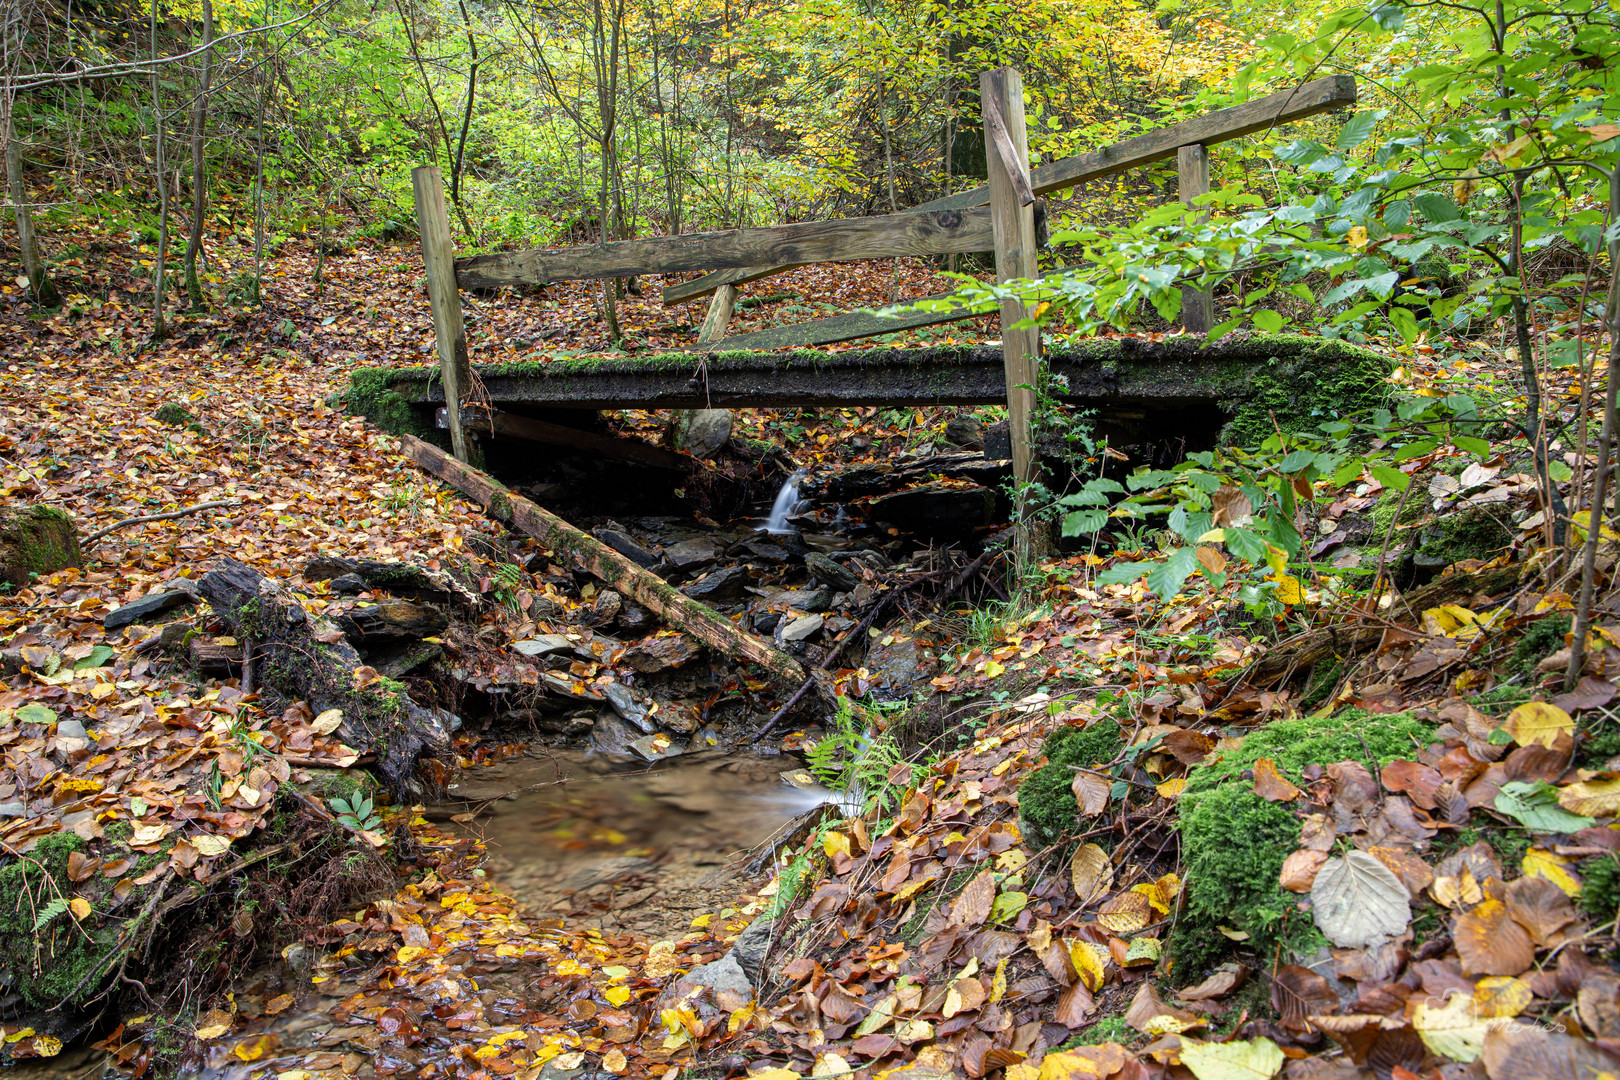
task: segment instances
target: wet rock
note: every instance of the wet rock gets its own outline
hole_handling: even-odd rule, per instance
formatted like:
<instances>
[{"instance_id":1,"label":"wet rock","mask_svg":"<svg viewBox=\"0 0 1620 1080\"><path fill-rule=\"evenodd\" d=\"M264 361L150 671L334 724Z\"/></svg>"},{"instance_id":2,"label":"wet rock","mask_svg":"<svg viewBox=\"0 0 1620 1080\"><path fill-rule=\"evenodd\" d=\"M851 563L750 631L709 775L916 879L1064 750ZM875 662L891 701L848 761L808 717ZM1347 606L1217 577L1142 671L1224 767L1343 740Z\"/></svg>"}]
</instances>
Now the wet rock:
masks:
<instances>
[{"instance_id":1,"label":"wet rock","mask_svg":"<svg viewBox=\"0 0 1620 1080\"><path fill-rule=\"evenodd\" d=\"M821 614L810 614L799 618L780 629L779 635L781 640L786 643L805 641L821 631L825 620Z\"/></svg>"},{"instance_id":2,"label":"wet rock","mask_svg":"<svg viewBox=\"0 0 1620 1080\"><path fill-rule=\"evenodd\" d=\"M56 726L55 734L58 739L72 739L83 740L88 738L88 731L80 721L69 719L59 720Z\"/></svg>"},{"instance_id":3,"label":"wet rock","mask_svg":"<svg viewBox=\"0 0 1620 1080\"><path fill-rule=\"evenodd\" d=\"M420 602L447 603L454 594L464 592L443 572L430 570L410 563L373 560L361 560L354 571L370 590L385 591L395 596ZM470 603L473 599L469 593L460 598Z\"/></svg>"},{"instance_id":4,"label":"wet rock","mask_svg":"<svg viewBox=\"0 0 1620 1080\"><path fill-rule=\"evenodd\" d=\"M668 735L660 732L647 735L631 742L631 749L650 763L681 755L685 752L684 748Z\"/></svg>"},{"instance_id":5,"label":"wet rock","mask_svg":"<svg viewBox=\"0 0 1620 1080\"><path fill-rule=\"evenodd\" d=\"M694 734L688 742L687 749L689 753L693 753L718 747L721 742L721 731L716 725L705 725Z\"/></svg>"},{"instance_id":6,"label":"wet rock","mask_svg":"<svg viewBox=\"0 0 1620 1080\"><path fill-rule=\"evenodd\" d=\"M883 572L891 567L891 562L883 553L868 548L850 552L847 557L850 562L857 563L876 572Z\"/></svg>"},{"instance_id":7,"label":"wet rock","mask_svg":"<svg viewBox=\"0 0 1620 1080\"><path fill-rule=\"evenodd\" d=\"M830 609L832 594L827 588L791 591L783 598L796 610L812 613L824 612Z\"/></svg>"},{"instance_id":8,"label":"wet rock","mask_svg":"<svg viewBox=\"0 0 1620 1080\"><path fill-rule=\"evenodd\" d=\"M730 549L731 554L748 555L766 562L779 563L788 561L792 553L783 545L762 539L746 540Z\"/></svg>"},{"instance_id":9,"label":"wet rock","mask_svg":"<svg viewBox=\"0 0 1620 1080\"><path fill-rule=\"evenodd\" d=\"M611 711L598 714L591 732L591 748L599 753L609 755L629 755L632 751L631 746L641 735Z\"/></svg>"},{"instance_id":10,"label":"wet rock","mask_svg":"<svg viewBox=\"0 0 1620 1080\"><path fill-rule=\"evenodd\" d=\"M753 623L756 633L767 634L772 634L783 619L782 613L767 611L756 616Z\"/></svg>"},{"instance_id":11,"label":"wet rock","mask_svg":"<svg viewBox=\"0 0 1620 1080\"><path fill-rule=\"evenodd\" d=\"M356 606L337 618L339 625L347 636L361 644L415 640L438 633L448 627L448 618L437 608L405 600L387 599L374 604Z\"/></svg>"},{"instance_id":12,"label":"wet rock","mask_svg":"<svg viewBox=\"0 0 1620 1080\"><path fill-rule=\"evenodd\" d=\"M177 589L147 595L133 602L122 606L104 616L103 621L104 628L110 630L140 622L172 609L194 602L194 597L186 590Z\"/></svg>"},{"instance_id":13,"label":"wet rock","mask_svg":"<svg viewBox=\"0 0 1620 1080\"><path fill-rule=\"evenodd\" d=\"M419 642L407 647L394 656L374 665L381 674L387 677L398 679L431 663L443 656L443 650L437 643Z\"/></svg>"},{"instance_id":14,"label":"wet rock","mask_svg":"<svg viewBox=\"0 0 1620 1080\"><path fill-rule=\"evenodd\" d=\"M750 580L749 570L745 567L735 566L715 571L699 581L683 586L681 591L693 599L709 603L732 603L742 599Z\"/></svg>"},{"instance_id":15,"label":"wet rock","mask_svg":"<svg viewBox=\"0 0 1620 1080\"><path fill-rule=\"evenodd\" d=\"M723 556L723 547L711 538L699 537L668 546L663 549L663 556L678 570L695 572L712 564Z\"/></svg>"},{"instance_id":16,"label":"wet rock","mask_svg":"<svg viewBox=\"0 0 1620 1080\"><path fill-rule=\"evenodd\" d=\"M983 423L971 417L958 415L947 422L943 434L944 441L949 444L967 449L983 449L985 445L986 429Z\"/></svg>"},{"instance_id":17,"label":"wet rock","mask_svg":"<svg viewBox=\"0 0 1620 1080\"><path fill-rule=\"evenodd\" d=\"M26 802L19 800L0 803L0 818L24 817L27 812Z\"/></svg>"},{"instance_id":18,"label":"wet rock","mask_svg":"<svg viewBox=\"0 0 1620 1080\"><path fill-rule=\"evenodd\" d=\"M905 531L932 536L959 535L990 524L995 520L996 493L989 488L948 486L941 484L927 484L875 499L869 506L869 516L875 521L891 524Z\"/></svg>"},{"instance_id":19,"label":"wet rock","mask_svg":"<svg viewBox=\"0 0 1620 1080\"><path fill-rule=\"evenodd\" d=\"M584 622L591 626L607 626L617 619L623 606L623 599L617 591L605 590L596 597Z\"/></svg>"},{"instance_id":20,"label":"wet rock","mask_svg":"<svg viewBox=\"0 0 1620 1080\"><path fill-rule=\"evenodd\" d=\"M69 567L83 567L83 561L73 519L57 507L37 505L20 507L0 505L0 580L20 589L28 586L35 575L44 576Z\"/></svg>"},{"instance_id":21,"label":"wet rock","mask_svg":"<svg viewBox=\"0 0 1620 1080\"><path fill-rule=\"evenodd\" d=\"M628 648L622 657L623 661L642 674L653 674L679 667L697 657L697 651L685 634L677 634L665 637L649 637Z\"/></svg>"},{"instance_id":22,"label":"wet rock","mask_svg":"<svg viewBox=\"0 0 1620 1080\"><path fill-rule=\"evenodd\" d=\"M684 735L689 735L697 730L701 722L701 711L694 705L682 702L675 702L661 707L656 715L657 721L667 730Z\"/></svg>"},{"instance_id":23,"label":"wet rock","mask_svg":"<svg viewBox=\"0 0 1620 1080\"><path fill-rule=\"evenodd\" d=\"M573 650L574 642L562 634L546 634L512 643L511 649L527 657L534 658L557 652L566 652Z\"/></svg>"},{"instance_id":24,"label":"wet rock","mask_svg":"<svg viewBox=\"0 0 1620 1080\"><path fill-rule=\"evenodd\" d=\"M635 633L644 631L655 624L656 620L651 613L639 605L626 601L621 608L618 618L618 626L625 631Z\"/></svg>"},{"instance_id":25,"label":"wet rock","mask_svg":"<svg viewBox=\"0 0 1620 1080\"><path fill-rule=\"evenodd\" d=\"M774 922L770 919L761 917L755 919L743 932L733 945L731 953L751 982L759 982L774 930Z\"/></svg>"},{"instance_id":26,"label":"wet rock","mask_svg":"<svg viewBox=\"0 0 1620 1080\"><path fill-rule=\"evenodd\" d=\"M195 623L190 620L177 620L164 625L161 632L160 647L167 649L183 644L189 635L196 631Z\"/></svg>"},{"instance_id":27,"label":"wet rock","mask_svg":"<svg viewBox=\"0 0 1620 1080\"><path fill-rule=\"evenodd\" d=\"M647 708L636 701L628 687L620 683L609 683L602 687L603 695L616 713L626 721L636 726L646 733L651 734L656 731L656 726L649 718Z\"/></svg>"},{"instance_id":28,"label":"wet rock","mask_svg":"<svg viewBox=\"0 0 1620 1080\"><path fill-rule=\"evenodd\" d=\"M731 438L733 424L732 412L722 409L685 410L676 417L673 443L676 448L699 458L713 457Z\"/></svg>"},{"instance_id":29,"label":"wet rock","mask_svg":"<svg viewBox=\"0 0 1620 1080\"><path fill-rule=\"evenodd\" d=\"M896 696L908 694L914 687L932 677L938 662L932 652L911 638L895 634L887 646L879 642L869 651L865 666L871 674L874 685Z\"/></svg>"},{"instance_id":30,"label":"wet rock","mask_svg":"<svg viewBox=\"0 0 1620 1080\"><path fill-rule=\"evenodd\" d=\"M836 592L846 592L855 587L859 580L856 575L827 556L818 552L813 552L805 556L805 566L817 581Z\"/></svg>"},{"instance_id":31,"label":"wet rock","mask_svg":"<svg viewBox=\"0 0 1620 1080\"><path fill-rule=\"evenodd\" d=\"M621 530L609 527L594 529L592 535L604 544L644 569L650 569L658 563L658 558Z\"/></svg>"}]
</instances>

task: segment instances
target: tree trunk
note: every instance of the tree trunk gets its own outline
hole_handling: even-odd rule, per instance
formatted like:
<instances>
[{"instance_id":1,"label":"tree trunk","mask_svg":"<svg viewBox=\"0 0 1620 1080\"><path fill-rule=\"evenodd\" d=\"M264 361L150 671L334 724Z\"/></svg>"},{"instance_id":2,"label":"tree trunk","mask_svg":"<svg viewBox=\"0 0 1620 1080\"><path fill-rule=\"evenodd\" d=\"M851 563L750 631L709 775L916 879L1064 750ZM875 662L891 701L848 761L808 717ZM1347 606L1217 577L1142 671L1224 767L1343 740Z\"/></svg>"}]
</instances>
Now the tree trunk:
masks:
<instances>
[{"instance_id":1,"label":"tree trunk","mask_svg":"<svg viewBox=\"0 0 1620 1080\"><path fill-rule=\"evenodd\" d=\"M165 291L165 263L168 234L169 200L164 158L164 118L161 105L157 39L160 4L154 0L151 14L150 43L153 66L152 77L152 102L154 126L154 176L160 200L160 214L158 248L154 262L153 291L153 340L160 339L166 334L164 313Z\"/></svg>"},{"instance_id":2,"label":"tree trunk","mask_svg":"<svg viewBox=\"0 0 1620 1080\"><path fill-rule=\"evenodd\" d=\"M256 121L255 168L253 212L254 216L254 267L250 299L254 307L262 307L264 230L264 208L263 191L264 169L264 116L266 100L273 82L267 71L261 79L256 105ZM268 26L271 20L270 0L265 0L263 23ZM267 40L265 62L269 61L269 45Z\"/></svg>"},{"instance_id":3,"label":"tree trunk","mask_svg":"<svg viewBox=\"0 0 1620 1080\"><path fill-rule=\"evenodd\" d=\"M24 268L35 303L44 307L55 307L61 303L60 294L47 272L34 229L23 176L23 163L20 143L16 137L10 114L11 101L8 101L5 153L7 180L17 226L19 248Z\"/></svg>"},{"instance_id":4,"label":"tree trunk","mask_svg":"<svg viewBox=\"0 0 1620 1080\"><path fill-rule=\"evenodd\" d=\"M214 32L212 0L202 0L203 25L200 82L192 119L191 144L192 172L192 220L184 260L185 281L190 305L193 310L200 310L205 306L197 265L202 245L204 218L207 205L207 187L205 127L212 76L211 49Z\"/></svg>"}]
</instances>

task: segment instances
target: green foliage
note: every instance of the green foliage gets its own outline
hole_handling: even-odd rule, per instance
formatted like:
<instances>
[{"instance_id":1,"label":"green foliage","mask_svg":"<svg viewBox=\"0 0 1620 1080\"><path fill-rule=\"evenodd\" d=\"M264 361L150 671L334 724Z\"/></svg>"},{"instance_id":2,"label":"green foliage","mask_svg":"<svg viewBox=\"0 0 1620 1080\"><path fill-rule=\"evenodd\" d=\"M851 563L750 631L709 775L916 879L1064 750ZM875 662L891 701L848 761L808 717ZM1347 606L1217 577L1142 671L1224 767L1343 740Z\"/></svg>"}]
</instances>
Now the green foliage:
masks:
<instances>
[{"instance_id":1,"label":"green foliage","mask_svg":"<svg viewBox=\"0 0 1620 1080\"><path fill-rule=\"evenodd\" d=\"M1541 661L1564 647L1566 635L1570 634L1573 618L1567 614L1552 613L1542 617L1529 625L1515 646L1507 667L1510 672L1516 673L1528 684L1533 684L1537 681L1536 668Z\"/></svg>"},{"instance_id":2,"label":"green foliage","mask_svg":"<svg viewBox=\"0 0 1620 1080\"><path fill-rule=\"evenodd\" d=\"M1609 854L1585 860L1579 867L1583 887L1579 899L1580 906L1597 929L1612 924L1620 911L1620 856Z\"/></svg>"},{"instance_id":3,"label":"green foliage","mask_svg":"<svg viewBox=\"0 0 1620 1080\"><path fill-rule=\"evenodd\" d=\"M367 831L376 829L381 823L380 815L375 814L371 797L365 794L357 794L347 798L335 797L330 800L330 805L339 823L357 830Z\"/></svg>"},{"instance_id":4,"label":"green foliage","mask_svg":"<svg viewBox=\"0 0 1620 1080\"><path fill-rule=\"evenodd\" d=\"M1240 747L1192 770L1183 800L1190 796L1195 804L1199 795L1251 769L1259 758L1271 758L1281 774L1297 782L1303 780L1303 769L1310 764L1326 765L1345 760L1359 761L1371 768L1398 758L1412 759L1433 740L1435 727L1406 713L1375 714L1351 707L1324 718L1307 717L1275 721L1244 735Z\"/></svg>"},{"instance_id":5,"label":"green foliage","mask_svg":"<svg viewBox=\"0 0 1620 1080\"><path fill-rule=\"evenodd\" d=\"M900 793L911 784L915 770L899 783L889 778L895 766L907 764L896 739L888 730L878 731L882 715L905 711L912 704L908 701L861 704L846 696L839 698L831 728L806 751L807 765L816 778L829 788L859 799L863 808L886 815L895 808Z\"/></svg>"},{"instance_id":6,"label":"green foliage","mask_svg":"<svg viewBox=\"0 0 1620 1080\"><path fill-rule=\"evenodd\" d=\"M117 947L116 927L101 924L107 903L92 897L92 916L77 921L68 910L68 903L77 890L66 873L69 856L87 851L86 844L71 832L59 832L43 838L31 851L0 868L0 981L33 1005L46 1007L82 1002L101 988L95 969L109 951Z\"/></svg>"},{"instance_id":7,"label":"green foliage","mask_svg":"<svg viewBox=\"0 0 1620 1080\"><path fill-rule=\"evenodd\" d=\"M1063 726L1049 734L1040 751L1048 760L1021 783L1018 792L1021 828L1027 847L1036 852L1053 847L1075 832L1078 822L1078 803L1071 789L1075 774L1073 766L1104 769L1111 765L1125 748L1121 726L1113 719L1104 719L1085 727Z\"/></svg>"}]
</instances>

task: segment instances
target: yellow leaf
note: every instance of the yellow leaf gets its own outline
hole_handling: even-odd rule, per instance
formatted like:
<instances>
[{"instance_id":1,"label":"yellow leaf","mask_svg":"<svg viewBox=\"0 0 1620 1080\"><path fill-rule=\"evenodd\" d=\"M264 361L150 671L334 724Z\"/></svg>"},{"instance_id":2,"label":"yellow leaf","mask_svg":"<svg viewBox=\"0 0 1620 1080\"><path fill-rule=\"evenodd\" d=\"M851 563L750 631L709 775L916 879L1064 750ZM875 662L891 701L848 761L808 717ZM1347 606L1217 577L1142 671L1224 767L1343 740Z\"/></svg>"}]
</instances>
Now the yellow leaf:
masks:
<instances>
[{"instance_id":1,"label":"yellow leaf","mask_svg":"<svg viewBox=\"0 0 1620 1080\"><path fill-rule=\"evenodd\" d=\"M1614 815L1620 808L1620 778L1597 780L1570 784L1560 789L1558 799L1560 806L1573 813L1590 817L1605 817Z\"/></svg>"},{"instance_id":2,"label":"yellow leaf","mask_svg":"<svg viewBox=\"0 0 1620 1080\"><path fill-rule=\"evenodd\" d=\"M231 1029L233 1020L229 1013L219 1009L211 1010L199 1020L198 1025L194 1032L194 1036L200 1040L212 1040L220 1037Z\"/></svg>"},{"instance_id":3,"label":"yellow leaf","mask_svg":"<svg viewBox=\"0 0 1620 1080\"><path fill-rule=\"evenodd\" d=\"M275 1036L268 1034L264 1034L253 1040L245 1040L234 1048L233 1053L237 1058L244 1062L253 1062L262 1057L278 1043Z\"/></svg>"},{"instance_id":4,"label":"yellow leaf","mask_svg":"<svg viewBox=\"0 0 1620 1080\"><path fill-rule=\"evenodd\" d=\"M1464 993L1456 993L1441 1007L1435 1007L1429 1001L1418 1005L1411 1022L1426 1046L1436 1054L1461 1063L1473 1062L1480 1056L1488 1029L1486 1018L1480 1015L1475 1000Z\"/></svg>"},{"instance_id":5,"label":"yellow leaf","mask_svg":"<svg viewBox=\"0 0 1620 1080\"><path fill-rule=\"evenodd\" d=\"M396 961L402 964L410 963L425 953L426 949L420 946L407 945L400 947L396 955Z\"/></svg>"},{"instance_id":6,"label":"yellow leaf","mask_svg":"<svg viewBox=\"0 0 1620 1080\"><path fill-rule=\"evenodd\" d=\"M1480 979L1472 999L1481 1017L1504 1018L1516 1016L1530 1004L1533 994L1530 984L1521 977L1493 976Z\"/></svg>"},{"instance_id":7,"label":"yellow leaf","mask_svg":"<svg viewBox=\"0 0 1620 1080\"><path fill-rule=\"evenodd\" d=\"M616 1074L623 1073L627 1067L627 1058L625 1053L618 1048L614 1048L603 1055L602 1062L602 1068L609 1073Z\"/></svg>"},{"instance_id":8,"label":"yellow leaf","mask_svg":"<svg viewBox=\"0 0 1620 1080\"><path fill-rule=\"evenodd\" d=\"M1270 1080L1281 1068L1285 1060L1282 1050L1270 1039L1260 1038L1250 1041L1235 1041L1223 1043L1202 1043L1183 1038L1179 1053L1182 1063L1200 1080Z\"/></svg>"},{"instance_id":9,"label":"yellow leaf","mask_svg":"<svg viewBox=\"0 0 1620 1080\"><path fill-rule=\"evenodd\" d=\"M1069 943L1070 959L1086 989L1093 992L1100 988L1106 977L1106 947L1088 942L1077 940Z\"/></svg>"},{"instance_id":10,"label":"yellow leaf","mask_svg":"<svg viewBox=\"0 0 1620 1080\"><path fill-rule=\"evenodd\" d=\"M55 1057L61 1052L63 1045L59 1039L50 1035L36 1035L33 1040L32 1045L35 1056L43 1058Z\"/></svg>"},{"instance_id":11,"label":"yellow leaf","mask_svg":"<svg viewBox=\"0 0 1620 1080\"><path fill-rule=\"evenodd\" d=\"M987 678L997 678L1006 671L1005 667L998 662L992 660L987 662L984 669L984 673Z\"/></svg>"},{"instance_id":12,"label":"yellow leaf","mask_svg":"<svg viewBox=\"0 0 1620 1080\"><path fill-rule=\"evenodd\" d=\"M604 997L612 1006L621 1007L627 1003L633 994L630 988L625 986L609 986L603 992Z\"/></svg>"},{"instance_id":13,"label":"yellow leaf","mask_svg":"<svg viewBox=\"0 0 1620 1080\"><path fill-rule=\"evenodd\" d=\"M1174 778L1155 785L1155 789L1160 796L1169 799L1174 799L1184 792L1188 781L1184 778Z\"/></svg>"},{"instance_id":14,"label":"yellow leaf","mask_svg":"<svg viewBox=\"0 0 1620 1080\"><path fill-rule=\"evenodd\" d=\"M1555 884L1567 895L1573 898L1581 895L1582 883L1570 870L1570 861L1565 857L1540 847L1531 847L1524 856L1521 865L1522 873L1526 876L1539 876Z\"/></svg>"},{"instance_id":15,"label":"yellow leaf","mask_svg":"<svg viewBox=\"0 0 1620 1080\"><path fill-rule=\"evenodd\" d=\"M92 909L88 900L83 897L76 896L69 902L69 909L75 919L81 921L91 915Z\"/></svg>"},{"instance_id":16,"label":"yellow leaf","mask_svg":"<svg viewBox=\"0 0 1620 1080\"><path fill-rule=\"evenodd\" d=\"M998 963L992 978L992 983L989 998L991 1004L998 1003L1005 994L1007 987L1006 969L1007 958L1003 957Z\"/></svg>"},{"instance_id":17,"label":"yellow leaf","mask_svg":"<svg viewBox=\"0 0 1620 1080\"><path fill-rule=\"evenodd\" d=\"M1275 595L1278 600L1286 605L1296 606L1305 603L1305 591L1299 580L1294 576L1280 573L1275 579L1277 583Z\"/></svg>"},{"instance_id":18,"label":"yellow leaf","mask_svg":"<svg viewBox=\"0 0 1620 1080\"><path fill-rule=\"evenodd\" d=\"M1350 246L1357 248L1365 247L1368 241L1368 232L1365 226L1352 226L1349 231L1347 238Z\"/></svg>"},{"instance_id":19,"label":"yellow leaf","mask_svg":"<svg viewBox=\"0 0 1620 1080\"><path fill-rule=\"evenodd\" d=\"M1103 895L1112 885L1114 873L1109 856L1101 847L1093 843L1086 843L1077 850L1071 861L1071 882L1083 905L1092 903Z\"/></svg>"},{"instance_id":20,"label":"yellow leaf","mask_svg":"<svg viewBox=\"0 0 1620 1080\"><path fill-rule=\"evenodd\" d=\"M851 853L851 843L849 837L837 831L830 831L823 838L823 847L826 854L829 858L833 858L836 854L841 853L848 857Z\"/></svg>"},{"instance_id":21,"label":"yellow leaf","mask_svg":"<svg viewBox=\"0 0 1620 1080\"><path fill-rule=\"evenodd\" d=\"M1503 727L1521 746L1536 745L1552 748L1560 734L1573 735L1574 722L1569 714L1557 706L1543 702L1529 702L1515 708L1509 715Z\"/></svg>"}]
</instances>

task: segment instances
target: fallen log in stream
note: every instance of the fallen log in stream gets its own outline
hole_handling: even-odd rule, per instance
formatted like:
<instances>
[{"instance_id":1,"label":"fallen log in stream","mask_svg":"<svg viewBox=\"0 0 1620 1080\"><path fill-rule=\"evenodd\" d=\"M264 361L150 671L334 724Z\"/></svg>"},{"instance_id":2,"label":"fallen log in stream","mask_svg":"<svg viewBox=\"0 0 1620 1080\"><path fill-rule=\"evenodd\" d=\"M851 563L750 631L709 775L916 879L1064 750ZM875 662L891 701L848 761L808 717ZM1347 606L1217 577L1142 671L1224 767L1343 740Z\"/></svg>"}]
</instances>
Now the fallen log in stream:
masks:
<instances>
[{"instance_id":1,"label":"fallen log in stream","mask_svg":"<svg viewBox=\"0 0 1620 1080\"><path fill-rule=\"evenodd\" d=\"M607 546L518 494L514 494L488 475L453 458L440 449L410 435L401 436L402 450L414 463L481 504L489 515L516 527L550 548L559 560L591 574L648 609L667 624L691 634L705 644L729 656L761 666L775 684L792 691L811 678L802 665L763 640L737 627L724 615L684 594Z\"/></svg>"}]
</instances>

